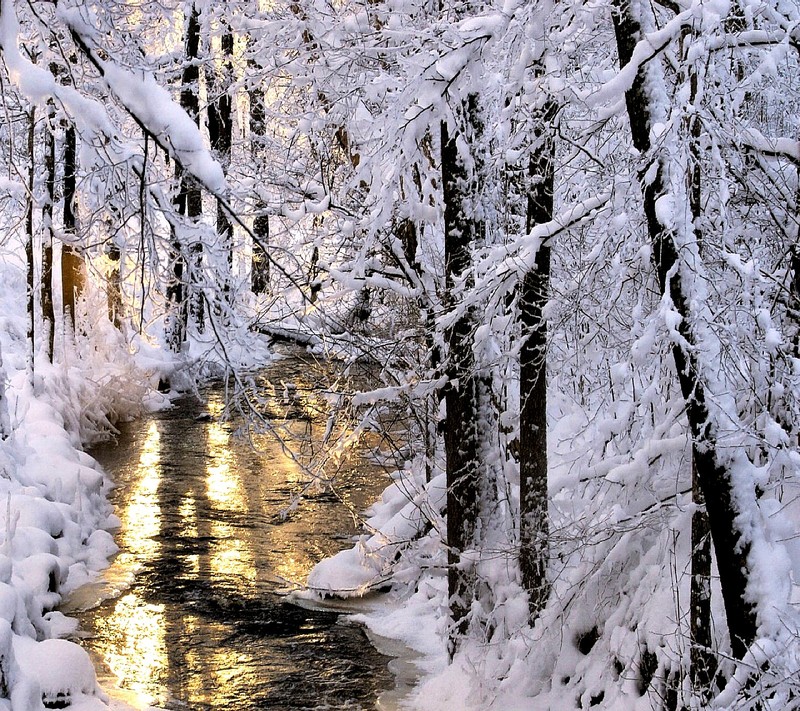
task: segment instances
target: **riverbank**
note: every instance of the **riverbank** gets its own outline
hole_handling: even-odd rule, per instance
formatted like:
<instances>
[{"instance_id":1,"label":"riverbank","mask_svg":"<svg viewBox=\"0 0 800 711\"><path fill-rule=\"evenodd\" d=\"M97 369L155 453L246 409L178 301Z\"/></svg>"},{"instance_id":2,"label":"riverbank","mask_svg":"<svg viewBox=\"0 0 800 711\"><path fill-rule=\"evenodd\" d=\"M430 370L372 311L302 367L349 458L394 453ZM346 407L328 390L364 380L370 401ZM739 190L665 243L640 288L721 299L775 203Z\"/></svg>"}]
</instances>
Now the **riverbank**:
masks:
<instances>
[{"instance_id":1,"label":"riverbank","mask_svg":"<svg viewBox=\"0 0 800 711\"><path fill-rule=\"evenodd\" d=\"M5 264L2 268L4 314L0 318L0 348L2 353L0 415L0 652L0 709L27 711L67 704L81 711L99 711L106 708L104 692L97 686L89 658L80 646L63 639L74 631L75 623L57 609L65 594L97 576L117 549L109 530L118 524L107 498L113 485L93 459L83 452L83 446L113 433L114 422L135 416L143 410L147 399L154 406L159 398L148 391L146 372L137 366L119 332L103 316L71 338L56 338L58 357L55 366L39 351L33 369L27 355L24 305L17 295L26 293L21 272Z\"/></svg>"},{"instance_id":2,"label":"riverbank","mask_svg":"<svg viewBox=\"0 0 800 711\"><path fill-rule=\"evenodd\" d=\"M98 685L89 658L81 646L65 639L74 635L77 623L59 610L64 598L80 587L97 580L118 548L111 534L120 524L109 500L114 484L85 448L114 436L117 424L169 405L169 398L156 390L160 382L180 379L181 362L214 363L214 345L195 344L197 352L178 359L138 334L129 339L107 319L106 294L87 289L81 307L80 327L74 332L60 325L55 335L53 364L43 350L44 335L37 330L34 362L29 355L25 273L14 264L0 263L0 302L4 307L0 319L0 710L25 711L66 706L81 711L132 708L110 698ZM258 344L248 343L240 349L249 360L266 357L265 338Z\"/></svg>"}]
</instances>

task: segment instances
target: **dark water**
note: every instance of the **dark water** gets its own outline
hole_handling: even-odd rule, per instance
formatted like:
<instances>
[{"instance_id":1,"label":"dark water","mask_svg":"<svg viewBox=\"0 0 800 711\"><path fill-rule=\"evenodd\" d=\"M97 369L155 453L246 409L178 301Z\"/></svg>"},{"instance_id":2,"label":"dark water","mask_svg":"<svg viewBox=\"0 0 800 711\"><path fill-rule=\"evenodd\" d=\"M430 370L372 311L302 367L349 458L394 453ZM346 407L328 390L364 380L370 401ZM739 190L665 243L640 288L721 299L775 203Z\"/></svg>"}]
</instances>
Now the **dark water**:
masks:
<instances>
[{"instance_id":1,"label":"dark water","mask_svg":"<svg viewBox=\"0 0 800 711\"><path fill-rule=\"evenodd\" d=\"M268 414L290 444L292 455L270 435L237 436L243 418L220 419L225 399L220 388L205 392L206 402L184 397L171 409L154 414L125 427L117 443L92 452L118 485L113 498L122 527L115 537L122 550L101 584L83 589L68 602L68 609L91 608L78 614L100 674L115 679L127 700L142 708L149 703L168 709L223 709L231 711L258 709L374 709L379 692L394 685L385 657L377 653L359 627L343 623L334 612L303 609L287 602L284 592L302 582L315 562L347 546L356 529L351 512L365 509L387 484L383 470L354 453L343 457L336 478L326 486L309 488L303 465L319 454L326 407L321 375L310 362L291 357L269 368L254 391L261 411Z\"/></svg>"}]
</instances>

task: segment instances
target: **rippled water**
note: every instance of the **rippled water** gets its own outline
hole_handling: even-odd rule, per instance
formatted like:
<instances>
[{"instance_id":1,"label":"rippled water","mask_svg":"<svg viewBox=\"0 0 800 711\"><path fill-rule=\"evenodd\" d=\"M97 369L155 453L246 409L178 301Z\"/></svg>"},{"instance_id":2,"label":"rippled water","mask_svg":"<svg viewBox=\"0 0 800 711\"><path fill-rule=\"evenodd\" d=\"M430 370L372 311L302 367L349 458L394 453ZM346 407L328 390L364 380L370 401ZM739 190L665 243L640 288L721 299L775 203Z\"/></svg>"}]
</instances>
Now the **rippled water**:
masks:
<instances>
[{"instance_id":1,"label":"rippled water","mask_svg":"<svg viewBox=\"0 0 800 711\"><path fill-rule=\"evenodd\" d=\"M125 427L116 445L105 446L93 452L118 485L113 499L123 526L116 537L121 550L103 582L83 588L67 603L70 614L78 610L86 645L97 661L101 677L106 673L139 707L152 703L168 709L223 709L231 711L258 709L373 709L380 691L394 686L386 658L374 651L361 628L342 623L336 613L303 609L285 602L282 592L303 581L314 563L346 546L356 529L350 512L367 508L387 483L382 469L356 455L338 474L334 489L306 489L308 478L301 465L311 450L318 450L323 425L317 414L325 408L310 364L292 357L266 370L258 390L262 409L284 426L294 451L303 451L299 461L269 435L258 435L249 440L234 435L242 420L219 421L225 402L220 390L206 391L207 403L185 397L173 407Z\"/></svg>"}]
</instances>

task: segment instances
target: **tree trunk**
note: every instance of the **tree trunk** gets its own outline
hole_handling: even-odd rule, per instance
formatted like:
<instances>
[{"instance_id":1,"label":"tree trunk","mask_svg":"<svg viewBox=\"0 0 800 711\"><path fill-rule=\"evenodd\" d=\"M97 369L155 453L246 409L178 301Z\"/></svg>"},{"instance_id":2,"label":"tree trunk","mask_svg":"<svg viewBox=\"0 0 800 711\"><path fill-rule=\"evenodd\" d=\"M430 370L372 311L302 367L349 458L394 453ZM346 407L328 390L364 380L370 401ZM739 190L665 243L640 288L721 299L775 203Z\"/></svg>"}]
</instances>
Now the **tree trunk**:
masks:
<instances>
[{"instance_id":1,"label":"tree trunk","mask_svg":"<svg viewBox=\"0 0 800 711\"><path fill-rule=\"evenodd\" d=\"M5 440L11 433L11 429L8 404L6 390L7 375L3 363L2 350L0 347L0 440Z\"/></svg>"},{"instance_id":2,"label":"tree trunk","mask_svg":"<svg viewBox=\"0 0 800 711\"><path fill-rule=\"evenodd\" d=\"M696 508L692 516L691 544L690 629L691 644L690 655L690 677L693 689L703 703L707 704L715 693L714 682L718 665L713 649L713 631L711 625L711 579L712 569L710 528L702 487L694 457L692 461L692 495ZM701 149L700 145L701 121L695 112L689 119L686 132L690 140L687 176L690 208L697 241L701 244L700 221L702 214ZM693 66L690 70L690 102L694 104L698 96L698 75Z\"/></svg>"},{"instance_id":3,"label":"tree trunk","mask_svg":"<svg viewBox=\"0 0 800 711\"><path fill-rule=\"evenodd\" d=\"M53 361L54 349L55 318L52 285L53 259L53 215L55 195L55 113L52 101L48 104L47 123L45 130L45 167L46 195L43 207L42 268L40 295L43 327L47 329L46 350L46 356L51 363Z\"/></svg>"},{"instance_id":4,"label":"tree trunk","mask_svg":"<svg viewBox=\"0 0 800 711\"><path fill-rule=\"evenodd\" d=\"M524 276L519 296L519 321L521 325L519 455L520 477L520 565L523 587L528 591L530 618L535 619L545 606L549 593L547 576L549 526L548 522L547 394L547 327L543 317L543 310L548 300L550 269L550 245L545 242L540 246L536 256L536 267ZM554 168L554 144L547 125L554 115L554 106L549 104L541 114L542 127L529 170L531 182L528 198L526 230L530 232L534 226L551 220L553 212Z\"/></svg>"},{"instance_id":5,"label":"tree trunk","mask_svg":"<svg viewBox=\"0 0 800 711\"><path fill-rule=\"evenodd\" d=\"M254 294L262 294L267 292L269 288L270 269L266 249L270 236L268 208L261 199L257 198L255 207L256 215L254 222L253 231L256 237L252 245L251 270L251 289ZM251 153L255 159L259 152L260 145L266 133L266 115L265 98L261 87L256 87L249 92L250 108L249 120L251 139Z\"/></svg>"},{"instance_id":6,"label":"tree trunk","mask_svg":"<svg viewBox=\"0 0 800 711\"><path fill-rule=\"evenodd\" d=\"M185 261L181 243L178 241L173 228L173 237L170 244L170 258L172 274L166 290L169 311L165 337L172 352L179 352L186 339L186 333L188 322L188 314L185 283L184 279Z\"/></svg>"},{"instance_id":7,"label":"tree trunk","mask_svg":"<svg viewBox=\"0 0 800 711\"><path fill-rule=\"evenodd\" d=\"M27 270L26 275L27 334L26 367L29 382L33 387L35 371L35 302L34 275L34 236L33 213L35 170L35 108L31 107L29 115L28 138L28 155L29 159L28 190L26 205L26 236L25 249Z\"/></svg>"},{"instance_id":8,"label":"tree trunk","mask_svg":"<svg viewBox=\"0 0 800 711\"><path fill-rule=\"evenodd\" d=\"M451 620L449 651L452 658L460 639L468 631L469 614L475 594L476 574L474 564L463 559L463 553L476 547L475 535L479 511L480 476L478 423L479 419L479 384L475 369L473 346L474 315L469 309L459 314L446 335L448 345L445 441L447 496L448 589ZM470 189L473 182L457 147L459 133L451 134L446 124L441 124L442 170L444 205L446 295L450 311L459 309L456 292L458 282L466 276L471 265L473 244L482 231L482 225L475 216L474 201ZM473 119L477 96L471 94L464 106L464 125Z\"/></svg>"},{"instance_id":9,"label":"tree trunk","mask_svg":"<svg viewBox=\"0 0 800 711\"><path fill-rule=\"evenodd\" d=\"M62 297L63 311L73 329L75 329L76 302L83 290L84 282L83 259L75 246L65 243L62 247L61 263L62 281ZM64 155L64 193L63 226L65 235L75 239L76 233L76 222L74 208L76 195L77 143L77 135L74 125L69 125L66 129Z\"/></svg>"},{"instance_id":10,"label":"tree trunk","mask_svg":"<svg viewBox=\"0 0 800 711\"><path fill-rule=\"evenodd\" d=\"M691 647L690 654L690 675L693 688L704 704L711 700L717 667L717 660L712 650L713 638L711 624L711 543L708 517L705 507L705 501L694 461L692 467L693 478L692 485L693 499L697 507L692 517L692 554L691 563L690 622Z\"/></svg>"},{"instance_id":11,"label":"tree trunk","mask_svg":"<svg viewBox=\"0 0 800 711\"><path fill-rule=\"evenodd\" d=\"M123 307L121 275L120 270L121 253L120 249L117 245L112 244L107 251L107 255L112 264L112 267L108 276L107 295L107 300L109 320L119 329L122 325Z\"/></svg>"},{"instance_id":12,"label":"tree trunk","mask_svg":"<svg viewBox=\"0 0 800 711\"><path fill-rule=\"evenodd\" d=\"M216 100L210 103L208 109L208 127L210 144L224 170L228 170L230 164L233 132L233 117L231 89L233 76L232 58L234 46L234 39L229 27L221 37L221 48L223 56L223 68L220 76L210 82L211 88L218 93ZM226 262L222 288L226 299L229 303L232 299L231 288L231 281L233 270L233 225L221 201L217 199L217 235L224 251Z\"/></svg>"},{"instance_id":13,"label":"tree trunk","mask_svg":"<svg viewBox=\"0 0 800 711\"><path fill-rule=\"evenodd\" d=\"M735 501L731 475L717 449L717 423L712 421L706 398L706 382L695 354L696 338L692 328L692 308L684 289L675 237L670 228L660 222L656 202L668 192L668 157L662 154L651 156L650 130L653 122L653 82L659 81L646 64L638 71L631 88L625 93L633 143L642 156L655 163L641 173L643 177L644 211L653 248L653 257L661 291L670 296L676 311L682 318L677 330L688 346L685 350L680 344L673 345L672 352L683 396L692 437L694 458L699 484L706 501L710 529L718 567L733 655L741 659L756 636L756 611L747 596L749 542L740 529L736 519L740 512ZM633 49L642 36L639 18L631 0L615 0L613 16L620 62L623 67L631 60Z\"/></svg>"},{"instance_id":14,"label":"tree trunk","mask_svg":"<svg viewBox=\"0 0 800 711\"><path fill-rule=\"evenodd\" d=\"M188 249L184 248L183 241L173 227L170 259L172 263L172 277L167 289L167 298L171 305L170 326L167 338L172 349L177 352L185 341L190 320L199 334L204 331L205 310L202 286L203 245L193 234ZM181 78L180 105L195 122L199 123L199 69L200 17L195 2L190 2L188 9L185 42L186 63ZM176 166L176 176L179 186L175 202L177 212L194 224L202 214L202 193L196 181L179 166Z\"/></svg>"},{"instance_id":15,"label":"tree trunk","mask_svg":"<svg viewBox=\"0 0 800 711\"><path fill-rule=\"evenodd\" d=\"M270 234L269 225L269 218L266 207L261 200L257 200L257 214L254 220L253 231L257 239L253 245L251 268L251 289L254 294L262 294L267 292L269 288L270 269L264 246L268 243Z\"/></svg>"}]
</instances>

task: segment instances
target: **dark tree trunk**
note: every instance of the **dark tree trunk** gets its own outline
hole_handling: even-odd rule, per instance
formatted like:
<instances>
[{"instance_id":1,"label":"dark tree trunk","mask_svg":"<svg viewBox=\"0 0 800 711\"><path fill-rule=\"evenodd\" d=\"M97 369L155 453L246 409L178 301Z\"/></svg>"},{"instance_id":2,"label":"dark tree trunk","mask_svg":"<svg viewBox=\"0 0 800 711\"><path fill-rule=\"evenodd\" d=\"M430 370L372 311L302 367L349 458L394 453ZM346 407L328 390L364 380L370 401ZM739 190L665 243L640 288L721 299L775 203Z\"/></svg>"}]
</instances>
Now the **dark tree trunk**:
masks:
<instances>
[{"instance_id":1,"label":"dark tree trunk","mask_svg":"<svg viewBox=\"0 0 800 711\"><path fill-rule=\"evenodd\" d=\"M212 90L218 93L216 100L210 103L208 109L208 122L209 140L218 160L226 171L230 165L233 133L233 114L231 90L233 72L232 59L234 44L233 36L229 27L221 38L221 47L223 55L223 68L220 76L210 82ZM222 201L217 200L217 234L226 256L226 271L223 278L223 291L227 300L231 301L231 281L233 270L233 227Z\"/></svg>"},{"instance_id":2,"label":"dark tree trunk","mask_svg":"<svg viewBox=\"0 0 800 711\"><path fill-rule=\"evenodd\" d=\"M693 476L692 488L694 501L697 507L692 517L692 544L690 610L691 617L690 626L691 641L690 660L690 674L693 687L705 704L710 701L717 669L717 660L712 647L713 639L711 625L711 542L708 517L705 507L705 501L694 461L692 468Z\"/></svg>"},{"instance_id":3,"label":"dark tree trunk","mask_svg":"<svg viewBox=\"0 0 800 711\"><path fill-rule=\"evenodd\" d=\"M428 395L416 410L424 443L426 475L426 481L430 482L434 474L436 449L438 438L438 416L442 395L441 391L437 390ZM425 269L417 257L419 239L417 223L409 217L399 219L395 228L395 235L401 244L404 260L413 270L420 283L425 283ZM424 331L426 362L424 366L430 374L436 373L441 361L441 355L436 336L434 309L428 294L421 290L418 304L421 312L424 316ZM419 166L415 166L415 185L419 195L422 189L421 182L416 180L419 175ZM430 140L429 135L425 140Z\"/></svg>"},{"instance_id":4,"label":"dark tree trunk","mask_svg":"<svg viewBox=\"0 0 800 711\"><path fill-rule=\"evenodd\" d=\"M542 313L548 299L550 270L550 245L545 241L537 251L535 268L524 276L519 295L519 321L521 325L519 455L520 477L520 565L523 585L529 596L529 609L532 620L536 618L546 604L549 593L547 574L549 526L548 522L547 396L547 328ZM526 229L529 233L535 225L551 221L553 212L554 166L554 146L547 123L553 119L554 107L549 105L541 114L542 127L529 170L531 182L528 200Z\"/></svg>"},{"instance_id":5,"label":"dark tree trunk","mask_svg":"<svg viewBox=\"0 0 800 711\"><path fill-rule=\"evenodd\" d=\"M83 289L84 283L83 260L77 248L73 245L64 243L62 247L61 263L62 281L62 297L63 311L74 331L75 328L76 304ZM64 190L63 223L64 232L68 239L76 239L76 221L74 209L76 194L77 149L77 135L74 125L69 125L66 130L64 152L64 176L63 180Z\"/></svg>"},{"instance_id":6,"label":"dark tree trunk","mask_svg":"<svg viewBox=\"0 0 800 711\"><path fill-rule=\"evenodd\" d=\"M253 230L255 237L252 246L251 269L251 289L254 294L262 294L268 292L270 275L269 261L266 250L270 235L268 208L259 197L256 202L256 216L254 222ZM265 99L262 88L258 87L251 90L249 94L250 104L250 112L249 117L251 140L251 152L254 158L258 156L266 131L266 114ZM315 295L312 291L312 302Z\"/></svg>"},{"instance_id":7,"label":"dark tree trunk","mask_svg":"<svg viewBox=\"0 0 800 711\"><path fill-rule=\"evenodd\" d=\"M120 270L121 252L118 246L112 244L107 251L107 255L112 264L108 278L107 293L107 300L109 320L113 323L116 328L121 328L122 324L123 309L122 286Z\"/></svg>"},{"instance_id":8,"label":"dark tree trunk","mask_svg":"<svg viewBox=\"0 0 800 711\"><path fill-rule=\"evenodd\" d=\"M0 349L0 440L5 440L11 434L11 430L7 397L6 390L7 375L3 364L2 349Z\"/></svg>"},{"instance_id":9,"label":"dark tree trunk","mask_svg":"<svg viewBox=\"0 0 800 711\"><path fill-rule=\"evenodd\" d=\"M170 245L170 257L172 273L167 287L166 294L169 305L169 318L166 337L170 348L173 352L179 352L183 343L186 339L186 333L188 322L188 314L184 276L185 266L185 259L181 244L174 235Z\"/></svg>"},{"instance_id":10,"label":"dark tree trunk","mask_svg":"<svg viewBox=\"0 0 800 711\"><path fill-rule=\"evenodd\" d=\"M53 261L53 217L55 194L55 113L52 102L48 105L47 122L45 129L45 153L44 157L45 167L46 194L43 209L42 266L42 277L40 293L43 327L47 329L46 350L46 355L49 361L53 362L54 348L55 318L52 285Z\"/></svg>"},{"instance_id":11,"label":"dark tree trunk","mask_svg":"<svg viewBox=\"0 0 800 711\"><path fill-rule=\"evenodd\" d=\"M167 296L171 304L171 326L168 338L172 350L178 351L185 340L190 319L199 334L204 331L205 310L202 286L203 245L194 235L187 249L173 229L171 256L173 277L167 289ZM196 5L192 1L189 8L186 27L185 46L186 63L181 78L180 105L195 122L199 123L199 68L198 64L200 37L200 17ZM179 184L175 205L178 213L193 223L202 215L202 193L196 181L178 165L175 173Z\"/></svg>"},{"instance_id":12,"label":"dark tree trunk","mask_svg":"<svg viewBox=\"0 0 800 711\"><path fill-rule=\"evenodd\" d=\"M270 235L269 218L266 207L261 200L257 200L257 212L253 226L253 231L256 238L253 245L251 265L251 289L254 294L262 294L268 292L270 274L269 263L264 245L268 244Z\"/></svg>"},{"instance_id":13,"label":"dark tree trunk","mask_svg":"<svg viewBox=\"0 0 800 711\"><path fill-rule=\"evenodd\" d=\"M625 95L633 143L642 156L654 162L654 170L643 170L644 209L653 249L653 257L661 291L669 295L681 320L678 329L688 348L675 344L672 350L692 437L694 458L699 484L706 501L710 529L718 567L733 655L741 660L756 635L756 611L747 596L749 542L742 534L736 520L740 512L735 504L730 471L721 463L717 449L715 422L710 421L706 395L706 386L695 355L696 338L691 325L691 311L683 286L679 264L679 257L672 232L659 221L656 205L657 198L667 193L667 168L664 155L651 156L650 131L652 123L652 96L646 66L639 70L631 88ZM621 66L630 62L635 45L642 36L641 26L629 0L615 0L613 17Z\"/></svg>"},{"instance_id":14,"label":"dark tree trunk","mask_svg":"<svg viewBox=\"0 0 800 711\"><path fill-rule=\"evenodd\" d=\"M35 144L35 110L32 106L29 116L28 137L28 156L29 160L28 175L28 191L26 205L26 236L25 249L27 270L26 277L27 331L26 338L27 344L26 367L30 385L34 384L35 362L35 300L34 277L34 236L33 213L35 170L36 163L34 154Z\"/></svg>"},{"instance_id":15,"label":"dark tree trunk","mask_svg":"<svg viewBox=\"0 0 800 711\"><path fill-rule=\"evenodd\" d=\"M476 572L473 566L462 560L463 551L476 548L475 534L479 511L480 478L478 425L479 413L479 385L475 370L473 346L474 317L469 309L460 313L447 332L448 353L447 370L445 442L447 493L448 591L452 626L449 644L450 655L454 654L460 637L467 631L471 606L475 596ZM458 133L451 134L445 123L441 130L442 170L444 205L446 295L450 310L459 309L456 295L457 283L467 275L472 259L472 248L483 227L474 215L474 206L470 189L473 182L458 151ZM465 124L470 120L477 97L472 95L465 106Z\"/></svg>"},{"instance_id":16,"label":"dark tree trunk","mask_svg":"<svg viewBox=\"0 0 800 711\"><path fill-rule=\"evenodd\" d=\"M792 247L790 255L791 276L790 285L790 313L794 327L794 334L792 339L793 347L793 354L795 358L800 358L800 227L799 225L795 243ZM797 194L800 199L800 166L797 171L798 189Z\"/></svg>"},{"instance_id":17,"label":"dark tree trunk","mask_svg":"<svg viewBox=\"0 0 800 711\"><path fill-rule=\"evenodd\" d=\"M712 569L710 528L702 487L694 457L692 461L692 488L693 500L697 507L693 513L691 540L692 546L690 600L690 633L691 639L690 662L690 676L693 688L703 703L707 704L715 692L714 683L718 664L713 648L713 637L711 623L711 579ZM702 214L702 196L701 149L700 145L701 121L695 112L689 119L686 132L690 141L690 159L687 176L690 208L697 240L701 244L700 221ZM690 76L690 100L693 105L698 95L698 77L693 67Z\"/></svg>"}]
</instances>

